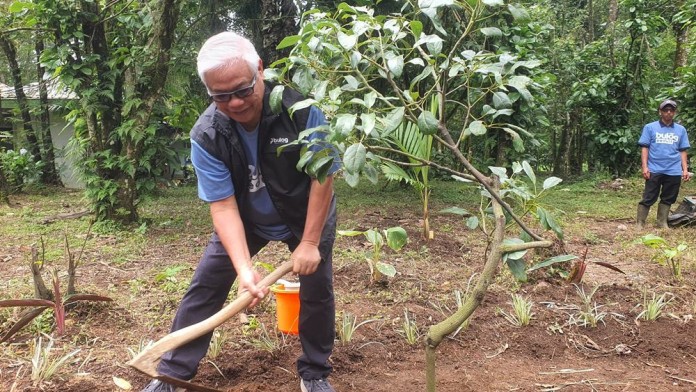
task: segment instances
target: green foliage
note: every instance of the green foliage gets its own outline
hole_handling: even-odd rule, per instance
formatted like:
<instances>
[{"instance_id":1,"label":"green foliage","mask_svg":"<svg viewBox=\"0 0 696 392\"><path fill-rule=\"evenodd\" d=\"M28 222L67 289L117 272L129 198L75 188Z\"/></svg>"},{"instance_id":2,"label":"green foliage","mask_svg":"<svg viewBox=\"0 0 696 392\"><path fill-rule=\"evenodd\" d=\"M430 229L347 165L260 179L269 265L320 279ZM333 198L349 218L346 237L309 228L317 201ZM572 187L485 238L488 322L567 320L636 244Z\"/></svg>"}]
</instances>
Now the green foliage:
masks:
<instances>
[{"instance_id":1,"label":"green foliage","mask_svg":"<svg viewBox=\"0 0 696 392\"><path fill-rule=\"evenodd\" d=\"M342 315L339 319L337 328L337 332L339 340L344 345L352 341L353 336L359 327L366 324L378 320L374 319L369 319L358 323L356 316L349 312L342 312Z\"/></svg>"},{"instance_id":2,"label":"green foliage","mask_svg":"<svg viewBox=\"0 0 696 392\"><path fill-rule=\"evenodd\" d=\"M582 285L575 285L577 293L582 302L577 312L570 315L569 323L585 327L596 327L600 322L604 323L604 319L607 315L606 312L600 310L604 305L597 305L593 298L600 286L594 286L592 290L588 293L587 293Z\"/></svg>"},{"instance_id":3,"label":"green foliage","mask_svg":"<svg viewBox=\"0 0 696 392\"><path fill-rule=\"evenodd\" d=\"M647 291L643 291L643 310L637 315L636 319L642 319L646 321L655 321L661 316L663 311L668 304L674 299L673 295L669 293L664 293L658 297L655 293L652 293L652 298L650 299L648 298Z\"/></svg>"},{"instance_id":4,"label":"green foliage","mask_svg":"<svg viewBox=\"0 0 696 392\"><path fill-rule=\"evenodd\" d=\"M417 324L414 316L409 311L405 309L402 324L402 328L400 332L404 337L409 345L414 345L418 343L420 339L421 335Z\"/></svg>"},{"instance_id":5,"label":"green foliage","mask_svg":"<svg viewBox=\"0 0 696 392\"><path fill-rule=\"evenodd\" d=\"M35 299L0 300L0 308L9 307L33 307L23 313L21 318L16 322L0 340L0 343L5 342L23 327L40 315L47 309L52 309L54 313L55 327L58 336L62 336L65 332L65 318L66 306L81 301L104 301L109 302L113 300L107 297L90 294L76 294L63 297L58 278L57 271L53 270L53 300L33 298Z\"/></svg>"},{"instance_id":6,"label":"green foliage","mask_svg":"<svg viewBox=\"0 0 696 392\"><path fill-rule=\"evenodd\" d=\"M302 29L297 36L285 38L279 48L294 46L289 57L271 66L280 67L274 74L311 98L295 106L300 107L313 104L322 109L330 122L328 140L337 146L343 157L344 177L349 184L357 184L361 174L374 182L381 162L380 150L395 129L412 124L425 136L454 135L454 143L466 143L477 137L499 137L499 133L507 135L516 150L524 150L522 135L531 136L511 121L516 115L535 105L532 92L539 87L529 75L541 63L522 58L508 51L496 53L484 49L489 41L497 39L492 24L524 23L523 10L515 6L504 7L502 3L492 3L488 6L472 3L436 2L405 5L400 14L375 15L370 8L341 4L333 15L314 10L304 15ZM465 24L447 24L451 31L445 31L441 21L444 17L469 21ZM450 127L443 116L446 112L457 113L449 117L455 125ZM441 102L440 110L432 111L431 102ZM445 94L444 85L453 86Z\"/></svg>"},{"instance_id":7,"label":"green foliage","mask_svg":"<svg viewBox=\"0 0 696 392\"><path fill-rule=\"evenodd\" d=\"M11 149L0 152L0 170L3 170L5 176L12 191L20 191L25 185L38 182L42 173L43 165L42 161L35 161L31 155L27 150L23 148L17 151Z\"/></svg>"},{"instance_id":8,"label":"green foliage","mask_svg":"<svg viewBox=\"0 0 696 392\"><path fill-rule=\"evenodd\" d=\"M63 355L55 356L54 341L50 336L46 336L49 342L44 345L43 338L40 336L33 341L31 348L31 379L36 387L37 386L52 379L68 361L80 351L79 349Z\"/></svg>"},{"instance_id":9,"label":"green foliage","mask_svg":"<svg viewBox=\"0 0 696 392\"><path fill-rule=\"evenodd\" d=\"M388 247L395 251L399 251L408 241L408 237L406 231L400 227L392 227L381 231L374 229L370 229L365 231L345 230L339 230L337 234L349 237L363 235L372 246L372 256L366 259L370 270L370 274L372 282L377 282L381 280L383 276L394 277L396 273L396 269L391 265L382 261L382 249L385 243L384 240L386 237L386 243Z\"/></svg>"},{"instance_id":10,"label":"green foliage","mask_svg":"<svg viewBox=\"0 0 696 392\"><path fill-rule=\"evenodd\" d=\"M167 75L171 41L168 34L172 35L179 9L178 5L169 5L170 12L164 12L165 2L69 2L53 0L40 0L32 3L16 2L10 8L21 27L38 26L43 40L49 41L39 60L47 73L80 98L70 102L71 113L67 117L75 131L75 140L71 145L79 173L87 189L86 194L99 220L112 219L130 223L138 219L137 208L143 197L155 190L155 181L163 176L168 163L173 163L171 147L172 135L164 135L166 140L160 139L159 130L167 109L159 95ZM184 118L188 115L174 112L173 117Z\"/></svg>"},{"instance_id":11,"label":"green foliage","mask_svg":"<svg viewBox=\"0 0 696 392\"><path fill-rule=\"evenodd\" d=\"M504 318L513 325L519 327L528 326L534 315L532 311L532 307L533 305L531 301L518 294L511 294L512 302L512 312L507 312L501 309L497 310L504 316Z\"/></svg>"},{"instance_id":12,"label":"green foliage","mask_svg":"<svg viewBox=\"0 0 696 392\"><path fill-rule=\"evenodd\" d=\"M655 251L650 261L654 261L663 266L669 265L672 276L678 281L682 280L682 270L681 257L683 253L688 247L686 243L681 243L676 246L671 246L664 238L651 234L646 234L634 242L639 243L649 247Z\"/></svg>"}]
</instances>

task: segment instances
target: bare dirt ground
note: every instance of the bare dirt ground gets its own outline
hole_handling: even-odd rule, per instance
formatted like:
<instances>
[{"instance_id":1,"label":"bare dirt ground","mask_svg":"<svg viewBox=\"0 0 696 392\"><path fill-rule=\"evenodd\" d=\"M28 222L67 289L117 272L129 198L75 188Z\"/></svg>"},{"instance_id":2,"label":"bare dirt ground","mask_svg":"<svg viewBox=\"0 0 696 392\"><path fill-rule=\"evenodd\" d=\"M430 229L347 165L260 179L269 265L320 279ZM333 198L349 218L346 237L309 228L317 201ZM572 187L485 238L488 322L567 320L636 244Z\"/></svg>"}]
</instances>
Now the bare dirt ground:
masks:
<instances>
[{"instance_id":1,"label":"bare dirt ground","mask_svg":"<svg viewBox=\"0 0 696 392\"><path fill-rule=\"evenodd\" d=\"M598 220L578 215L566 231L566 251L579 255L588 246L588 260L609 262L627 272L624 276L596 265L588 265L583 287L587 293L599 285L592 302L603 319L595 328L575 324L581 300L575 287L544 272L535 272L527 283L517 284L505 270L492 285L481 307L475 312L468 328L440 344L437 361L438 391L696 391L696 328L692 319L696 306L694 263L686 257L683 282L673 281L667 268L650 261L651 252L631 242L649 230L675 240L686 238L693 247L694 227L659 232L651 228L640 231L628 220ZM421 239L418 215L376 208L341 217L358 224L353 229L402 225L409 233L409 243L401 253L384 252L399 273L386 284L369 284L367 265L356 256L370 249L361 237L338 237L335 255L335 287L338 315L349 311L361 321L374 320L358 328L351 343L337 342L331 361L335 369L330 379L337 391L421 391L425 389L425 354L421 344L409 345L402 333L405 310L416 322L422 334L456 307L454 290L466 291L468 279L482 267L485 256L485 238L479 233L466 230L458 217L437 214L431 219L436 240L427 243ZM92 252L79 272L78 288L111 296L117 300L110 304L82 304L68 312L68 333L55 343L65 351L81 350L58 376L37 386L31 381L29 343L33 336L26 329L0 348L0 391L121 391L112 377L126 380L138 391L149 379L126 366L130 354L142 341L159 339L166 334L181 292L167 293L151 277L176 260L189 266L184 273L190 276L209 232L181 233L178 237L161 227L147 231L144 250L125 265L110 263L107 255ZM294 362L301 349L295 336L280 336L279 348L271 352L256 347L235 318L222 327L227 337L220 355L205 359L194 382L228 391L299 391ZM2 240L0 244L0 274L8 281L22 278L30 285L25 243ZM532 300L534 316L529 327L514 327L498 310L511 311L511 290ZM671 302L659 320L651 322L636 319L643 308L643 295L670 293ZM266 302L253 311L260 321L271 329L274 322L273 302ZM271 247L260 256L266 261L283 260L287 253L282 247ZM14 198L14 210L29 207L40 210L30 199ZM7 329L14 316L2 313L2 332ZM163 244L156 239L165 234L175 239ZM97 240L113 241L107 236Z\"/></svg>"}]
</instances>

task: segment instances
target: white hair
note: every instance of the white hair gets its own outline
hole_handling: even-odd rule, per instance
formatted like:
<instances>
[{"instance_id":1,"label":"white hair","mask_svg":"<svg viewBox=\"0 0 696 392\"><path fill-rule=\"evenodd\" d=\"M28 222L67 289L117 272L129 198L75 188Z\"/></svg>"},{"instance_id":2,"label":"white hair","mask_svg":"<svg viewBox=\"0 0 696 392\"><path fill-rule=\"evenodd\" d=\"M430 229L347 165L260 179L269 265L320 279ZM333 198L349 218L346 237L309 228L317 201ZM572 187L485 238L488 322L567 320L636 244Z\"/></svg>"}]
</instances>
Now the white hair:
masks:
<instances>
[{"instance_id":1,"label":"white hair","mask_svg":"<svg viewBox=\"0 0 696 392\"><path fill-rule=\"evenodd\" d=\"M246 38L234 32L223 32L209 38L203 45L200 50L197 59L197 69L199 76L205 85L204 76L206 72L213 70L217 70L233 66L237 62L242 61L246 62L252 73L256 72L260 58L253 44Z\"/></svg>"}]
</instances>

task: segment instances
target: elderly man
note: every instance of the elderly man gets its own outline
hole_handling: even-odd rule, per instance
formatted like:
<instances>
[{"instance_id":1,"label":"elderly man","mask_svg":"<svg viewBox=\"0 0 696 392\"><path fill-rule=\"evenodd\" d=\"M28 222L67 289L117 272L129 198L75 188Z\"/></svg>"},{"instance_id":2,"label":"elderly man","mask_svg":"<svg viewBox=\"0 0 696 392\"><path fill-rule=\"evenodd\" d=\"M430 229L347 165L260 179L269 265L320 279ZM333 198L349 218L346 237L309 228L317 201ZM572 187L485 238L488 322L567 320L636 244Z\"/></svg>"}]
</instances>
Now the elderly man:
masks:
<instances>
[{"instance_id":1,"label":"elderly man","mask_svg":"<svg viewBox=\"0 0 696 392\"><path fill-rule=\"evenodd\" d=\"M670 98L661 102L658 108L659 120L645 125L638 143L641 148L641 154L642 174L645 180L645 186L642 200L638 203L637 214L637 223L640 228L644 226L651 206L660 198L657 213L657 226L661 228L668 228L667 221L671 205L676 201L682 180L686 181L690 179L686 150L690 147L687 133L684 127L674 122L677 107L677 103Z\"/></svg>"},{"instance_id":2,"label":"elderly man","mask_svg":"<svg viewBox=\"0 0 696 392\"><path fill-rule=\"evenodd\" d=\"M266 296L269 288L256 286L261 278L252 263L252 257L271 241L283 241L292 252L293 272L299 275L301 308L299 322L299 336L303 351L297 363L301 392L335 391L326 379L332 368L328 361L333 348L335 333L335 310L332 277L332 254L336 225L336 215L332 176L339 166L334 164L326 181L322 182L296 169L300 156L300 146L294 145L279 151L279 147L298 139L301 132L326 123L323 114L315 107L300 109L289 115L288 108L304 98L291 89L284 89L281 113L274 113L269 106L269 98L273 85L264 81L263 64L251 42L235 33L225 32L209 38L199 52L197 62L198 72L213 102L199 118L190 133L192 147L191 156L198 180L198 196L209 204L214 231L175 317L172 330L178 330L207 318L223 306L235 278L241 290L246 290L255 297L254 303ZM206 354L212 334L208 334L162 356L158 370L160 374L185 380L194 378L200 361ZM173 386L155 379L143 390L150 392L169 392L175 390ZM309 137L321 137L318 132Z\"/></svg>"}]
</instances>

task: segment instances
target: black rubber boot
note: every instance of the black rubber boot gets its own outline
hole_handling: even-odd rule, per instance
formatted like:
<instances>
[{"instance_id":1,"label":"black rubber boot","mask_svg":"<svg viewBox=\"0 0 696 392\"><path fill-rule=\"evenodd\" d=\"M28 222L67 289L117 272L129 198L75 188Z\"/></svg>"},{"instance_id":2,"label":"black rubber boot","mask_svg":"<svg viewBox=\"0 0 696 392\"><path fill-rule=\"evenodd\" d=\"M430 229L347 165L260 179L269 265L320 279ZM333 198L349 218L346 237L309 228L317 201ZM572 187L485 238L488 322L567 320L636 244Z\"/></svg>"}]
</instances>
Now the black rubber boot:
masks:
<instances>
[{"instance_id":1,"label":"black rubber boot","mask_svg":"<svg viewBox=\"0 0 696 392\"><path fill-rule=\"evenodd\" d=\"M659 228L668 228L668 224L667 222L670 210L670 206L661 203L658 205L657 216L657 225L655 225Z\"/></svg>"},{"instance_id":2,"label":"black rubber boot","mask_svg":"<svg viewBox=\"0 0 696 392\"><path fill-rule=\"evenodd\" d=\"M638 204L637 210L637 214L636 223L639 228L643 228L645 225L647 217L649 213L650 207L640 204Z\"/></svg>"}]
</instances>

